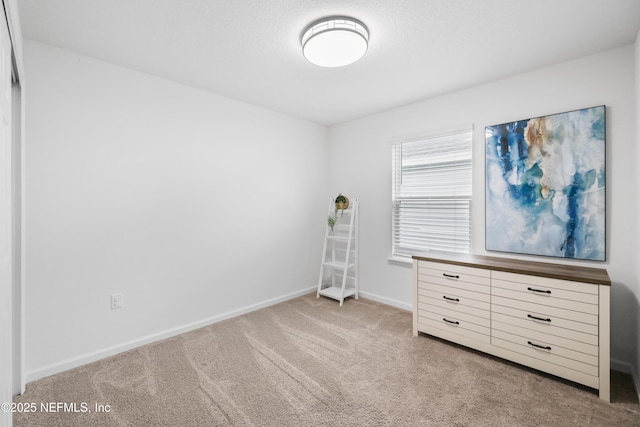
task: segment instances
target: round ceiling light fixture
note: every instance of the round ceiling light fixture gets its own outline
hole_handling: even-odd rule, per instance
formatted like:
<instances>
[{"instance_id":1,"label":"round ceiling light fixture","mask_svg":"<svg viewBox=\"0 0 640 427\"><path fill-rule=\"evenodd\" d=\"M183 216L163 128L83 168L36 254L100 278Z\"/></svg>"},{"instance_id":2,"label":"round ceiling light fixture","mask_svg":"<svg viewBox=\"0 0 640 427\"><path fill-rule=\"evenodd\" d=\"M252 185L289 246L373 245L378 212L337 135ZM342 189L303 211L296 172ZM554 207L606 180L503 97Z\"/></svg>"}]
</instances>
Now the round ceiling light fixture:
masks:
<instances>
[{"instance_id":1,"label":"round ceiling light fixture","mask_svg":"<svg viewBox=\"0 0 640 427\"><path fill-rule=\"evenodd\" d=\"M360 59L366 52L368 48L369 33L367 27L361 22L355 19L347 17L330 17L312 23L304 31L301 42L304 56L310 62L321 67L339 67L348 65Z\"/></svg>"}]
</instances>

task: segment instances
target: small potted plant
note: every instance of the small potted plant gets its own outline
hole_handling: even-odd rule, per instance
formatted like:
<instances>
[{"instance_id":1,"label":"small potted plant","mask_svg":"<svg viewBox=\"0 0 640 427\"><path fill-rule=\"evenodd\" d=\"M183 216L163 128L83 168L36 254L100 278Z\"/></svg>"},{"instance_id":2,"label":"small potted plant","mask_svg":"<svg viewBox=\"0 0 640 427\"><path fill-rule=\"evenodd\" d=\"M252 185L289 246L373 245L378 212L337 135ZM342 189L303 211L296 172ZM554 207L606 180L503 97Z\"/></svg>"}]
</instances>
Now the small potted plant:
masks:
<instances>
[{"instance_id":1,"label":"small potted plant","mask_svg":"<svg viewBox=\"0 0 640 427\"><path fill-rule=\"evenodd\" d=\"M327 222L328 220L328 224L331 230L331 233L333 233L334 229L334 225L336 224L337 220L337 218L335 217L329 216Z\"/></svg>"},{"instance_id":2,"label":"small potted plant","mask_svg":"<svg viewBox=\"0 0 640 427\"><path fill-rule=\"evenodd\" d=\"M339 210L343 211L349 207L349 199L341 193L335 198L336 215L338 210Z\"/></svg>"}]
</instances>

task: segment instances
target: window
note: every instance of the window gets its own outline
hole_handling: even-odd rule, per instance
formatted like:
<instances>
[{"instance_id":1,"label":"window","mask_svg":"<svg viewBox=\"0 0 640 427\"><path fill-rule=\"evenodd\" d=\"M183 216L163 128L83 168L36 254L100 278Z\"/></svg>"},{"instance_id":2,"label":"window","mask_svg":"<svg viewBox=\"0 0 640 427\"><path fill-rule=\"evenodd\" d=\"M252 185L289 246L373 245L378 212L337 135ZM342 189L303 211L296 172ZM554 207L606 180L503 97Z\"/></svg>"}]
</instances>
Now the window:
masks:
<instances>
[{"instance_id":1,"label":"window","mask_svg":"<svg viewBox=\"0 0 640 427\"><path fill-rule=\"evenodd\" d=\"M462 252L468 253L470 249L472 187L472 127L416 140L394 144L392 159L392 228L393 232L392 257L401 258L431 250Z\"/></svg>"}]
</instances>

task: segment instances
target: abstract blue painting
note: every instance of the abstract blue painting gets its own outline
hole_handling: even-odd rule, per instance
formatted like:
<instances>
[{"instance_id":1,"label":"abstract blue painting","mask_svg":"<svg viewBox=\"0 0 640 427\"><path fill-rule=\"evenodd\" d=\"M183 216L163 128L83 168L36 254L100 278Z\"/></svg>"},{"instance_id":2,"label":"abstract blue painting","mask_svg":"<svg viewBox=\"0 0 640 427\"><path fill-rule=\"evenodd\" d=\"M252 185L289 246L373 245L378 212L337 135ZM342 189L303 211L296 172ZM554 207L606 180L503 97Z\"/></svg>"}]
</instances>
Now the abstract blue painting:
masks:
<instances>
[{"instance_id":1,"label":"abstract blue painting","mask_svg":"<svg viewBox=\"0 0 640 427\"><path fill-rule=\"evenodd\" d=\"M486 250L599 261L605 261L605 105L486 127Z\"/></svg>"}]
</instances>

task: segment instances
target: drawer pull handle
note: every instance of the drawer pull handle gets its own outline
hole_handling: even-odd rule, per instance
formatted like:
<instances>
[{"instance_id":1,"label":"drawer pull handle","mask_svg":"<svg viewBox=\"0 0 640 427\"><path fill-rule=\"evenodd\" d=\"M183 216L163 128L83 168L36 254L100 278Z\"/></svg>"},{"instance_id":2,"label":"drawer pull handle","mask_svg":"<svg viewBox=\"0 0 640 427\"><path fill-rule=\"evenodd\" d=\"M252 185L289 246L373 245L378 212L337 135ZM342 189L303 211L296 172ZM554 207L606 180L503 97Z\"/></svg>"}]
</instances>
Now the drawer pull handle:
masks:
<instances>
[{"instance_id":1,"label":"drawer pull handle","mask_svg":"<svg viewBox=\"0 0 640 427\"><path fill-rule=\"evenodd\" d=\"M459 299L457 298L452 298L445 296L443 296L444 299L449 301L458 302L459 302Z\"/></svg>"},{"instance_id":2,"label":"drawer pull handle","mask_svg":"<svg viewBox=\"0 0 640 427\"><path fill-rule=\"evenodd\" d=\"M542 318L530 315L529 313L527 316L532 319L547 322L551 322L551 319L547 318Z\"/></svg>"},{"instance_id":3,"label":"drawer pull handle","mask_svg":"<svg viewBox=\"0 0 640 427\"><path fill-rule=\"evenodd\" d=\"M443 318L444 321L451 324L459 325L459 322L457 321L452 321L445 318Z\"/></svg>"},{"instance_id":4,"label":"drawer pull handle","mask_svg":"<svg viewBox=\"0 0 640 427\"><path fill-rule=\"evenodd\" d=\"M542 290L536 289L529 287L528 286L527 290L534 292L542 293L551 294L551 291L549 290Z\"/></svg>"},{"instance_id":5,"label":"drawer pull handle","mask_svg":"<svg viewBox=\"0 0 640 427\"><path fill-rule=\"evenodd\" d=\"M443 276L448 278L452 278L459 279L459 276L457 275L451 275L444 273L443 272Z\"/></svg>"},{"instance_id":6,"label":"drawer pull handle","mask_svg":"<svg viewBox=\"0 0 640 427\"><path fill-rule=\"evenodd\" d=\"M549 346L544 346L533 343L530 341L528 341L528 344L534 347L546 350L551 350L551 347Z\"/></svg>"}]
</instances>

